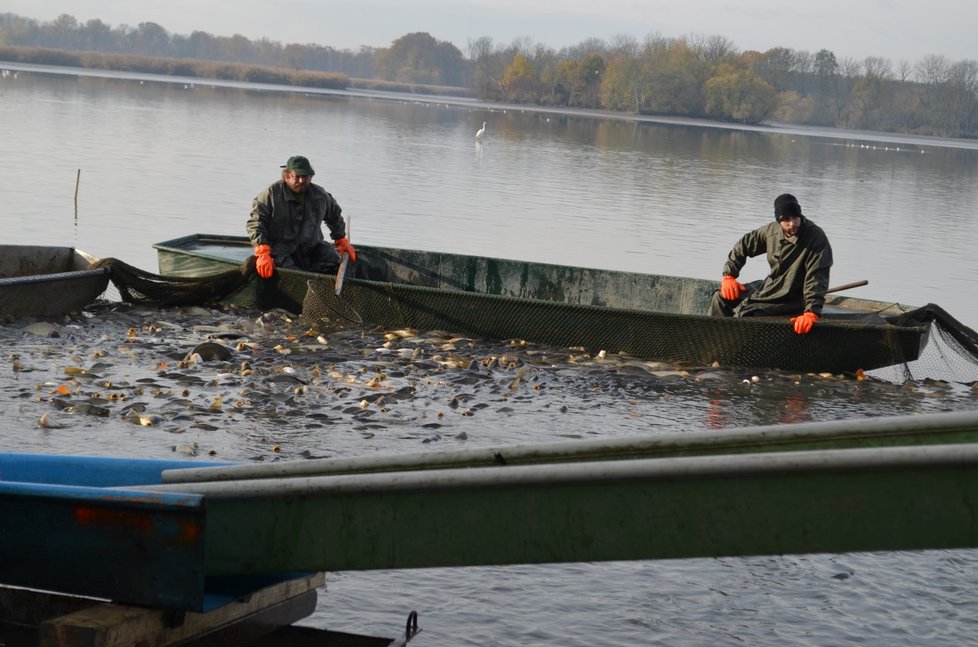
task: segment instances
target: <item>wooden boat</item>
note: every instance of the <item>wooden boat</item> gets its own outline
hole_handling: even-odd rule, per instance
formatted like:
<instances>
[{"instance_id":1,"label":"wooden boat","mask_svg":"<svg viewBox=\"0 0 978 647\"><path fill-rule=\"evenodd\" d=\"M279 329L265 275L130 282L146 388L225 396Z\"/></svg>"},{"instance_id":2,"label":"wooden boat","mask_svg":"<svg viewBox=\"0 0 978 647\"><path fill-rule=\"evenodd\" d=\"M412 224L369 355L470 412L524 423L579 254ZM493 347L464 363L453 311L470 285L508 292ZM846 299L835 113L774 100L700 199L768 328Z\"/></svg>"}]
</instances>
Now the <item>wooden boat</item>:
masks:
<instances>
[{"instance_id":1,"label":"wooden boat","mask_svg":"<svg viewBox=\"0 0 978 647\"><path fill-rule=\"evenodd\" d=\"M809 335L797 336L785 318L725 318L708 316L709 301L718 284L713 281L442 253L358 245L358 262L350 265L339 300L335 295L335 276L281 269L268 281L256 279L229 298L231 302L264 308L283 307L297 313L318 303L321 312L352 313L365 323L387 327L446 331L454 334L493 339L519 339L537 343L701 366L714 365L841 373L893 365L917 359L926 338L926 323L900 324L898 317L911 309L898 304L830 295L821 321ZM245 237L194 235L155 244L161 275L199 278L237 268L252 252Z\"/></svg>"},{"instance_id":2,"label":"wooden boat","mask_svg":"<svg viewBox=\"0 0 978 647\"><path fill-rule=\"evenodd\" d=\"M0 453L0 584L49 589L172 608L199 609L205 604L205 588L222 582L226 596L239 596L244 582L287 580L303 572L607 560L978 547L978 524L970 504L978 495L978 412L955 413L661 435L644 438L497 448L421 456L305 461L266 466Z\"/></svg>"},{"instance_id":3,"label":"wooden boat","mask_svg":"<svg viewBox=\"0 0 978 647\"><path fill-rule=\"evenodd\" d=\"M58 316L87 307L106 290L109 279L109 268L91 268L98 259L74 248L63 247L0 245L0 320L28 317L49 317Z\"/></svg>"}]
</instances>

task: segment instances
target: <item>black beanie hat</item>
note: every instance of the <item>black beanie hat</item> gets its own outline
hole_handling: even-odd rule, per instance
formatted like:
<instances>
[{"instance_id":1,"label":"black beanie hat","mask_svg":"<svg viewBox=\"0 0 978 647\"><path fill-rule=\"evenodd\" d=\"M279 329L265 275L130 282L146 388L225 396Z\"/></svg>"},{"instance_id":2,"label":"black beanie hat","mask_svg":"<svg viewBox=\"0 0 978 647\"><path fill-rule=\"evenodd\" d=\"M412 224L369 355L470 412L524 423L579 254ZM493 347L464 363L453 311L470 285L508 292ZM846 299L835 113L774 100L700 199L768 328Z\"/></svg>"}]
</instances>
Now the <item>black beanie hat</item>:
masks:
<instances>
[{"instance_id":1,"label":"black beanie hat","mask_svg":"<svg viewBox=\"0 0 978 647\"><path fill-rule=\"evenodd\" d=\"M785 218L803 215L800 205L796 197L791 194L786 193L778 196L774 202L774 216L776 221L780 221Z\"/></svg>"}]
</instances>

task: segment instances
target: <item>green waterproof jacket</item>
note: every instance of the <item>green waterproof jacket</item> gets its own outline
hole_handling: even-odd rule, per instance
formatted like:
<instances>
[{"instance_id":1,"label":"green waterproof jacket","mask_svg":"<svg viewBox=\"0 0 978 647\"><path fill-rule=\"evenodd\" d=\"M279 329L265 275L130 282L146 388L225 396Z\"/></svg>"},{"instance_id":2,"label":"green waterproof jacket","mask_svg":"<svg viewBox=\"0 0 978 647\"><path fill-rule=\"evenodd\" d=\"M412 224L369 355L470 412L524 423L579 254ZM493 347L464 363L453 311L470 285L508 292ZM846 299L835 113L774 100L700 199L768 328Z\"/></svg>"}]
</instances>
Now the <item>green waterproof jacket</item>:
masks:
<instances>
[{"instance_id":1,"label":"green waterproof jacket","mask_svg":"<svg viewBox=\"0 0 978 647\"><path fill-rule=\"evenodd\" d=\"M833 261L830 243L823 230L802 215L802 223L797 236L786 238L779 223L773 222L743 236L733 247L724 266L723 273L737 278L748 258L766 254L771 272L756 291L749 295L740 309L742 314L755 309L758 313L789 313L796 308L795 315L807 310L821 316Z\"/></svg>"},{"instance_id":2,"label":"green waterproof jacket","mask_svg":"<svg viewBox=\"0 0 978 647\"><path fill-rule=\"evenodd\" d=\"M317 184L310 184L301 202L282 179L268 187L255 197L246 227L252 245L270 244L272 258L279 263L299 249L306 249L325 241L321 226L325 222L334 241L345 236L345 223L341 215L341 208L331 194Z\"/></svg>"}]
</instances>

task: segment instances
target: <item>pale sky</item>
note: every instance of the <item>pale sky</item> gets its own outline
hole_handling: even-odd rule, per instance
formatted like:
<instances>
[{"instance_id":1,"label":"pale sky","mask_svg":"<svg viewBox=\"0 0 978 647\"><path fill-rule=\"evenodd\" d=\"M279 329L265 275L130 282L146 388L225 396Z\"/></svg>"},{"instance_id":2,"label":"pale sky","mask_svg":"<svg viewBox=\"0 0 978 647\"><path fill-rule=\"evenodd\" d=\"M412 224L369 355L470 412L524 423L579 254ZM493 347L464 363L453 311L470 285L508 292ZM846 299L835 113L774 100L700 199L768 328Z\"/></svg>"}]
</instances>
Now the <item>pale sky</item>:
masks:
<instances>
[{"instance_id":1,"label":"pale sky","mask_svg":"<svg viewBox=\"0 0 978 647\"><path fill-rule=\"evenodd\" d=\"M502 45L524 37L557 50L592 37L606 39L625 33L641 41L650 33L672 38L687 35L725 35L738 50L764 50L781 46L813 53L823 48L832 50L838 58L864 59L869 56L888 57L895 66L901 61L916 62L928 54L942 54L953 61L978 59L978 3L974 0L559 0L282 0L171 0L152 2L133 0L3 0L0 10L48 22L65 12L84 22L95 17L113 27L154 21L172 33L188 35L196 29L217 36L243 35L253 40L263 37L282 43L312 43L356 51L360 46L387 47L397 38L411 32L427 32L440 41L450 41L468 56L468 43L485 36Z\"/></svg>"}]
</instances>

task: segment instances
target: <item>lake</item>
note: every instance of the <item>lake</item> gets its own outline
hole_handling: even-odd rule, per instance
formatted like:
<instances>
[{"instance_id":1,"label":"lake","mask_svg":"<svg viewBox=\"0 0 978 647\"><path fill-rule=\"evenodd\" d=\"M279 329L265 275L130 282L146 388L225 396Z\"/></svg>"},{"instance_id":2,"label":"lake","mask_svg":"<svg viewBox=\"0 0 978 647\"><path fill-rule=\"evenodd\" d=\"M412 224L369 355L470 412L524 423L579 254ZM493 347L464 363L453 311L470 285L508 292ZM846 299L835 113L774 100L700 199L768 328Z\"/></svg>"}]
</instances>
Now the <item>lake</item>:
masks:
<instances>
[{"instance_id":1,"label":"lake","mask_svg":"<svg viewBox=\"0 0 978 647\"><path fill-rule=\"evenodd\" d=\"M798 131L717 128L605 119L461 104L316 93L257 92L192 82L165 83L21 74L1 80L0 116L6 126L0 159L0 194L10 243L75 244L98 256L113 256L147 269L155 269L154 243L192 232L241 234L255 193L278 177L279 167L292 154L306 154L317 168L317 180L335 195L351 223L352 239L372 244L440 250L703 278L719 277L726 255L736 238L771 218L773 198L782 191L797 194L805 213L827 231L834 249L833 284L868 279L858 296L910 304L937 303L970 327L978 327L978 306L970 296L978 261L969 244L978 239L978 142L939 147L940 140L896 137L807 136ZM756 258L744 271L748 278L763 277L767 264ZM484 120L489 133L481 144L473 136ZM78 214L74 213L74 191L79 168Z\"/></svg>"},{"instance_id":2,"label":"lake","mask_svg":"<svg viewBox=\"0 0 978 647\"><path fill-rule=\"evenodd\" d=\"M343 208L353 242L718 279L727 253L739 236L771 219L773 198L784 191L797 195L806 214L826 230L834 249L833 285L868 279L853 295L913 305L936 303L970 327L978 327L978 304L971 298L978 257L970 247L978 238L978 143L815 129L715 127L687 120L665 122L376 93L289 91L142 76L47 74L24 68L0 77L0 207L8 244L70 245L155 272L154 243L197 232L242 235L254 194L279 176L279 167L292 154L305 154ZM275 417L276 433L265 430L262 415L227 414L210 427L158 408L168 425L158 429L135 426L114 410L107 418L63 414L64 428L37 429L37 419L52 407L41 395L64 379L64 366L98 363L119 382L153 375L152 364L198 342L206 322L257 334L251 316L213 321L144 310L66 324L62 339L24 343L19 327L2 326L0 450L167 457L195 443L229 461L451 449L456 447L971 409L978 403L973 390L765 376L757 389L733 371L687 376L626 362L582 366L555 349L536 349L531 375L546 386L542 394L500 406L487 391L472 394L489 405L472 417L445 418L437 434L424 427L455 387L431 387L396 421L368 429L350 420L327 427L310 425L310 408ZM711 559L327 574L327 589L309 623L341 630L393 635L411 609L419 610L423 633L411 644L436 645L962 644L973 640L978 608L978 551L963 551ZM141 327L147 340L138 353L126 344L127 330ZM341 372L354 375L364 358L350 350ZM747 280L764 276L766 263L755 258L744 273ZM202 380L196 397L213 399L217 391ZM474 352L497 353L498 348L473 341ZM32 370L11 372L12 356ZM484 121L488 132L481 142L474 137Z\"/></svg>"}]
</instances>

